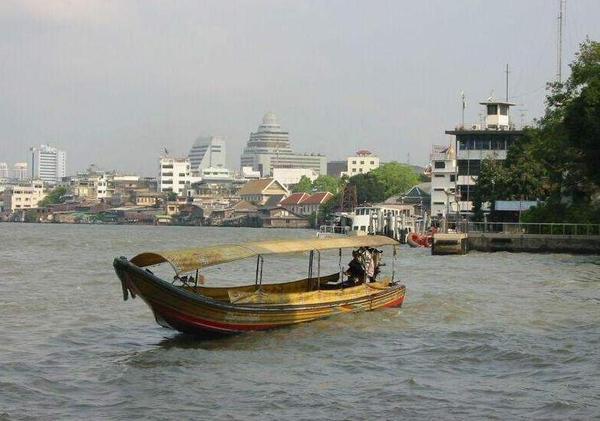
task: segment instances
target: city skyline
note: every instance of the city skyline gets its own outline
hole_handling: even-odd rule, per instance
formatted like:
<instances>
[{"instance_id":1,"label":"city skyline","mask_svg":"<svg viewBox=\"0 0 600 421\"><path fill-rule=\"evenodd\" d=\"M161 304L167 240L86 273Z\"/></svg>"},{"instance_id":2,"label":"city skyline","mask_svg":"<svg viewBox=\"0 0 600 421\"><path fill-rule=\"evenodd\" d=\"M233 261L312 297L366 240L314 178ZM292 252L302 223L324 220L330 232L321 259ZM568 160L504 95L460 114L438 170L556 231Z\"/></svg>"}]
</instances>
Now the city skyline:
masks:
<instances>
[{"instance_id":1,"label":"city skyline","mask_svg":"<svg viewBox=\"0 0 600 421\"><path fill-rule=\"evenodd\" d=\"M210 3L139 1L126 2L6 0L0 8L0 55L3 65L0 146L0 163L30 162L29 147L46 143L69 152L68 173L83 171L91 165L125 173L155 176L158 156L166 147L173 155L186 156L191 144L198 136L223 136L228 146L227 167L238 170L240 154L262 116L271 110L289 133L294 152L324 154L329 162L341 160L363 148L387 160L425 166L432 145L448 143L447 131L462 123L462 91L466 97L465 123L480 123L482 110L477 104L490 96L504 100L508 88L509 100L517 104L511 117L516 125L528 124L543 115L546 84L557 77L557 17L560 2L544 0L490 2L486 1L374 2L333 1L324 3L263 1L259 4L228 1ZM591 0L565 1L561 62L563 79L568 78L568 66L584 37L600 40L600 28L595 18L600 12L600 2Z\"/></svg>"}]
</instances>

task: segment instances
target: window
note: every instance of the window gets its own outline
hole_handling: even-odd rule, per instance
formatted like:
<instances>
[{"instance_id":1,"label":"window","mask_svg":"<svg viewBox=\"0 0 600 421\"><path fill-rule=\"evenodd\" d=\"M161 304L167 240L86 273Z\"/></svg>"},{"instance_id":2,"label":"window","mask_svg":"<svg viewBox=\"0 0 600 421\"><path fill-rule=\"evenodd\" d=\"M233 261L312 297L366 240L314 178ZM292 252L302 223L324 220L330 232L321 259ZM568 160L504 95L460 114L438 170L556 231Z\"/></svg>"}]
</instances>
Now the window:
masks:
<instances>
[{"instance_id":1,"label":"window","mask_svg":"<svg viewBox=\"0 0 600 421\"><path fill-rule=\"evenodd\" d=\"M456 180L456 176L455 174L451 174L450 177L450 182L455 182Z\"/></svg>"},{"instance_id":2,"label":"window","mask_svg":"<svg viewBox=\"0 0 600 421\"><path fill-rule=\"evenodd\" d=\"M434 168L438 169L442 169L446 168L445 162L441 161L435 161L434 164Z\"/></svg>"},{"instance_id":3,"label":"window","mask_svg":"<svg viewBox=\"0 0 600 421\"><path fill-rule=\"evenodd\" d=\"M496 104L488 104L487 107L487 115L497 115L498 113L498 105Z\"/></svg>"}]
</instances>

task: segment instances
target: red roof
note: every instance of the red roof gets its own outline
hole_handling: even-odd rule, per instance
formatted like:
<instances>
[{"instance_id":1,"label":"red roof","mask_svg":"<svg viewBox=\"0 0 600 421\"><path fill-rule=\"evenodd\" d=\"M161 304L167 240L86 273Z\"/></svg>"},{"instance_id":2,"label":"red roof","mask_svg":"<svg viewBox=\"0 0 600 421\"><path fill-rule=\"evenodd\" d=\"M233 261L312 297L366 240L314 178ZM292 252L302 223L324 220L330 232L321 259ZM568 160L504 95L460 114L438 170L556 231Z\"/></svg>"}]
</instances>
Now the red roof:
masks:
<instances>
[{"instance_id":1,"label":"red roof","mask_svg":"<svg viewBox=\"0 0 600 421\"><path fill-rule=\"evenodd\" d=\"M302 204L308 204L306 205L315 204L320 204L327 203L333 196L333 194L329 192L317 192L312 195L302 202Z\"/></svg>"},{"instance_id":2,"label":"red roof","mask_svg":"<svg viewBox=\"0 0 600 421\"><path fill-rule=\"evenodd\" d=\"M304 202L310 196L306 193L294 193L279 202L282 205L297 205Z\"/></svg>"}]
</instances>

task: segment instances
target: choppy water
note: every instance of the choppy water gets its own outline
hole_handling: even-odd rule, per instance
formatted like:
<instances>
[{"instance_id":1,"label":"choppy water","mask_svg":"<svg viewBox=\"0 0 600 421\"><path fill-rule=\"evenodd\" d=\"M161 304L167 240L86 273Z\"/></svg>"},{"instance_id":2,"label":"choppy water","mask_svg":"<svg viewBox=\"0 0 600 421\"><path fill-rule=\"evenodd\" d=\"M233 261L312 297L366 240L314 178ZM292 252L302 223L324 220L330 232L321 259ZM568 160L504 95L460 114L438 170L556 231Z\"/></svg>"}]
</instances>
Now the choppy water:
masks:
<instances>
[{"instance_id":1,"label":"choppy water","mask_svg":"<svg viewBox=\"0 0 600 421\"><path fill-rule=\"evenodd\" d=\"M313 236L315 231L186 227L49 225L0 223L0 420L135 419L256 420L460 420L489 419L512 420L587 420L600 417L600 256L470 253L465 256L431 256L428 250L402 248L397 261L408 293L403 308L343 316L289 329L247 334L216 341L196 341L156 325L150 312L141 300L123 302L120 284L112 269L112 259L118 255L132 256L143 251L275 237Z\"/></svg>"}]
</instances>

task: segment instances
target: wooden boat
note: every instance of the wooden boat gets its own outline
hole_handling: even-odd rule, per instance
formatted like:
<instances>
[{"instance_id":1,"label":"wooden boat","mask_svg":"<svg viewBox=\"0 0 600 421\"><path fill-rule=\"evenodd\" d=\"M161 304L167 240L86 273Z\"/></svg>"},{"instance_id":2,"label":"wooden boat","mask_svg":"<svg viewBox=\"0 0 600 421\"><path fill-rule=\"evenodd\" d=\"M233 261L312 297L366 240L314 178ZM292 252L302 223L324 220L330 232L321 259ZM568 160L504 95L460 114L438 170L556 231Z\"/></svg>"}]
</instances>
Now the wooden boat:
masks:
<instances>
[{"instance_id":1,"label":"wooden boat","mask_svg":"<svg viewBox=\"0 0 600 421\"><path fill-rule=\"evenodd\" d=\"M407 237L407 242L410 246L415 248L422 247L431 247L433 238L432 235L425 234L421 234L414 232L410 232Z\"/></svg>"},{"instance_id":2,"label":"wooden boat","mask_svg":"<svg viewBox=\"0 0 600 421\"><path fill-rule=\"evenodd\" d=\"M394 246L394 254L397 241L383 236L351 236L336 238L318 238L295 240L274 240L160 253L142 253L129 260L123 256L114 259L113 265L117 275L121 281L124 299L139 297L151 308L158 324L186 333L214 335L263 330L308 322L346 312L370 311L383 307L398 307L402 305L405 295L405 286L394 280L393 258L391 275L375 281L349 286L342 282L347 257L341 250L348 249ZM275 258L277 254L308 253L308 277L298 280L271 284L263 283L263 266L265 258ZM255 271L253 266L254 283L242 286L224 287L203 286L201 282L212 267L251 258L256 258ZM326 254L325 250L339 250L335 257L339 260L339 273L320 274L322 265L321 256ZM176 272L172 282L156 275L152 271L164 270L165 265Z\"/></svg>"}]
</instances>

